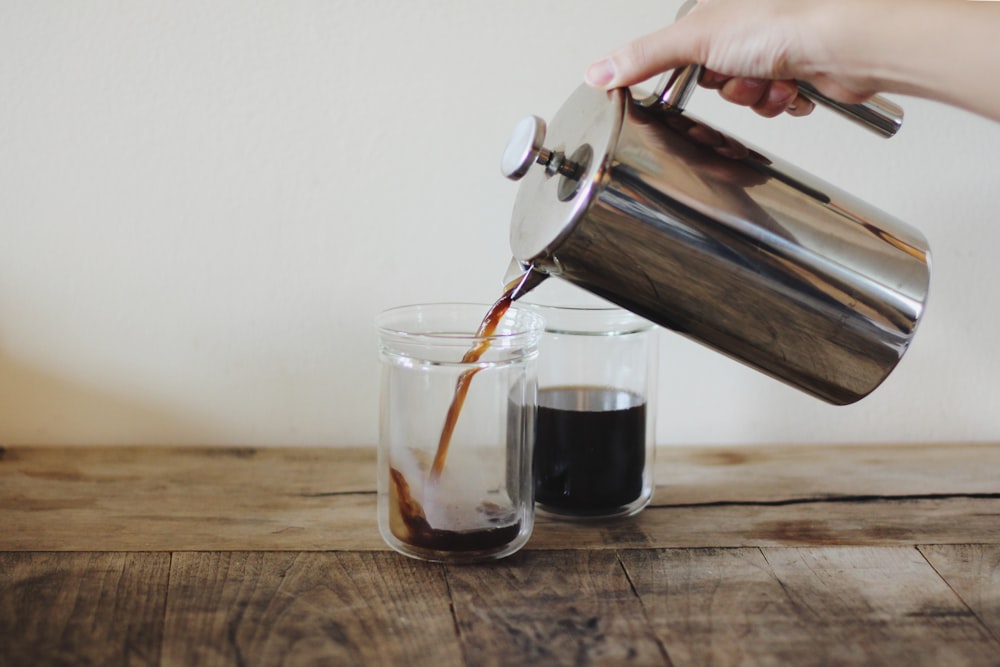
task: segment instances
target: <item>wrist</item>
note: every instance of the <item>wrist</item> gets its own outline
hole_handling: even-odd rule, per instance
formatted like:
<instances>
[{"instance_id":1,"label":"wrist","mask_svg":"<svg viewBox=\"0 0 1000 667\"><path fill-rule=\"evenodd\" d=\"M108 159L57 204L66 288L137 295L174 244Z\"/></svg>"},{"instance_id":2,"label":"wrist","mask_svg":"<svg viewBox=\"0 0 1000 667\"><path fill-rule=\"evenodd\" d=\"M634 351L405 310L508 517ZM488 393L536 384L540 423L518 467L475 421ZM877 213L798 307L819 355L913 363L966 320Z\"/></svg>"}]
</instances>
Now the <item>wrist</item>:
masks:
<instances>
[{"instance_id":1,"label":"wrist","mask_svg":"<svg viewBox=\"0 0 1000 667\"><path fill-rule=\"evenodd\" d=\"M878 92L898 93L935 98L940 96L942 77L947 76L951 66L942 61L944 54L955 52L954 41L976 39L969 31L965 10L972 4L964 0L842 0L832 3L820 3L815 13L819 37L813 76L840 90L841 97L859 100Z\"/></svg>"},{"instance_id":2,"label":"wrist","mask_svg":"<svg viewBox=\"0 0 1000 667\"><path fill-rule=\"evenodd\" d=\"M897 78L895 60L889 50L888 36L895 39L906 38L901 22L906 21L906 8L890 0L836 0L832 2L807 3L804 8L808 12L807 23L810 27L806 34L813 36L807 50L813 57L805 66L809 74L808 79L830 95L847 102L859 101L877 92L891 90L892 81Z\"/></svg>"}]
</instances>

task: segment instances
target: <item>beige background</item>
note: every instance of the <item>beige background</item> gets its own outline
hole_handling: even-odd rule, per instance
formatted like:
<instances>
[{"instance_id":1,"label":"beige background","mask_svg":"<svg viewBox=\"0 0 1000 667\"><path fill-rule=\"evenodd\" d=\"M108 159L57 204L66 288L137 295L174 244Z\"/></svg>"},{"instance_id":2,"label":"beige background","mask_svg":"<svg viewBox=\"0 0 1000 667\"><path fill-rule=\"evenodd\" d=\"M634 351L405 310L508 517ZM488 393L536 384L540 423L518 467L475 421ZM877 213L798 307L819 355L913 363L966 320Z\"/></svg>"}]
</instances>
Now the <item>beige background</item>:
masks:
<instances>
[{"instance_id":1,"label":"beige background","mask_svg":"<svg viewBox=\"0 0 1000 667\"><path fill-rule=\"evenodd\" d=\"M550 117L580 80L586 63L629 38L671 20L679 3L647 0L618 3L569 0L501 2L376 0L161 2L40 2L0 4L0 444L35 443L369 444L377 438L377 359L371 318L383 308L408 302L494 299L508 258L507 223L515 187L498 174L499 157L511 126L527 112ZM762 120L701 90L690 106L693 113L828 180L924 230L934 249L932 301L916 343L896 373L873 396L850 408L829 407L668 333L662 334L659 439L662 443L984 440L1000 437L1000 355L996 350L1000 303L993 286L998 282L1000 126L940 105L901 97L908 121L898 138L882 141L820 110L808 119Z\"/></svg>"}]
</instances>

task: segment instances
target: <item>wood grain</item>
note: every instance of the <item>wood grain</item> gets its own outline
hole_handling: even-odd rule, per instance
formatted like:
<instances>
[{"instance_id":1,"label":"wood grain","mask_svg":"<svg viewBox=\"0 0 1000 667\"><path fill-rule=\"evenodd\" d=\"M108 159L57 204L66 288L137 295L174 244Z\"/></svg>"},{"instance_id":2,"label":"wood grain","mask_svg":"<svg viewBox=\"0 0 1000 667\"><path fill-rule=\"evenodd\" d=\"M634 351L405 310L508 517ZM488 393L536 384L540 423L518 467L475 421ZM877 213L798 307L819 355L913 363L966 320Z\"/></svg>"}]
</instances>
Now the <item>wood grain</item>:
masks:
<instances>
[{"instance_id":1,"label":"wood grain","mask_svg":"<svg viewBox=\"0 0 1000 667\"><path fill-rule=\"evenodd\" d=\"M231 550L384 550L376 526L373 449L302 448L244 449L92 447L64 448L7 448L0 460L0 550L153 550L176 551ZM1000 445L897 446L867 445L832 447L662 448L659 455L660 484L651 507L630 521L575 525L540 519L527 549L642 547L765 546L787 544L831 544L1000 543L1000 485L992 471L1000 468Z\"/></svg>"},{"instance_id":2,"label":"wood grain","mask_svg":"<svg viewBox=\"0 0 1000 667\"><path fill-rule=\"evenodd\" d=\"M638 516L624 521L574 524L539 518L526 550L588 549L659 547L726 547L796 545L1000 544L1000 499L956 498L925 500L839 502L813 501L796 505L762 506L736 504L701 507L649 508ZM93 550L131 551L136 550L185 551L224 550L314 551L382 550L386 548L377 530L374 494L327 499L322 509L297 509L293 505L242 512L207 500L193 506L167 501L147 513L137 506L132 514L123 507L113 512L64 510L51 514L37 514L34 521L28 512L3 512L4 531L0 531L0 550L88 551Z\"/></svg>"},{"instance_id":3,"label":"wood grain","mask_svg":"<svg viewBox=\"0 0 1000 667\"><path fill-rule=\"evenodd\" d=\"M1000 641L1000 545L966 544L964 545L922 545L919 549L938 573L961 598L991 632L994 638Z\"/></svg>"},{"instance_id":4,"label":"wood grain","mask_svg":"<svg viewBox=\"0 0 1000 667\"><path fill-rule=\"evenodd\" d=\"M828 547L706 550L646 550L622 552L622 560L675 666L699 664L821 665L836 664L897 665L995 665L1000 646L913 547Z\"/></svg>"},{"instance_id":5,"label":"wood grain","mask_svg":"<svg viewBox=\"0 0 1000 667\"><path fill-rule=\"evenodd\" d=\"M559 665L666 665L670 663L652 632L639 599L633 591L614 551L558 551L520 554L506 561L485 565L448 568L448 578L465 656L469 665L521 667L530 664Z\"/></svg>"},{"instance_id":6,"label":"wood grain","mask_svg":"<svg viewBox=\"0 0 1000 667\"><path fill-rule=\"evenodd\" d=\"M620 548L689 547L732 547L798 545L911 545L921 543L956 544L974 542L1000 544L1000 499L955 497L942 499L834 501L817 500L785 505L726 504L688 507L653 507L626 521L589 524L583 527L554 521L539 521L527 549L559 549L570 543L580 548L597 549L614 545Z\"/></svg>"},{"instance_id":7,"label":"wood grain","mask_svg":"<svg viewBox=\"0 0 1000 667\"><path fill-rule=\"evenodd\" d=\"M661 447L656 450L656 492L653 505L682 505L718 503L753 503L869 497L928 497L958 494L1000 494L1000 478L987 472L1000 469L1000 443L940 443L936 444L869 444L817 446L793 444L734 447Z\"/></svg>"},{"instance_id":8,"label":"wood grain","mask_svg":"<svg viewBox=\"0 0 1000 667\"><path fill-rule=\"evenodd\" d=\"M1000 445L880 446L835 447L669 448L659 452L660 483L652 506L628 520L573 524L540 518L526 550L501 562L459 567L416 562L389 551L376 530L373 449L50 448L0 448L0 665L400 665L644 665L733 664L1000 665Z\"/></svg>"},{"instance_id":9,"label":"wood grain","mask_svg":"<svg viewBox=\"0 0 1000 667\"><path fill-rule=\"evenodd\" d=\"M413 664L416 656L423 665L462 665L442 567L413 561L392 553L292 553L228 552L175 554L164 623L163 664L180 666L205 664L269 666L283 664L376 665Z\"/></svg>"},{"instance_id":10,"label":"wood grain","mask_svg":"<svg viewBox=\"0 0 1000 667\"><path fill-rule=\"evenodd\" d=\"M8 448L0 459L0 550L98 550L323 549L350 548L360 534L369 548L382 548L375 524L374 451L370 449L126 447Z\"/></svg>"},{"instance_id":11,"label":"wood grain","mask_svg":"<svg viewBox=\"0 0 1000 667\"><path fill-rule=\"evenodd\" d=\"M82 553L63 554L43 553L0 553L0 665L159 665L162 637L162 616L166 598L170 554Z\"/></svg>"}]
</instances>

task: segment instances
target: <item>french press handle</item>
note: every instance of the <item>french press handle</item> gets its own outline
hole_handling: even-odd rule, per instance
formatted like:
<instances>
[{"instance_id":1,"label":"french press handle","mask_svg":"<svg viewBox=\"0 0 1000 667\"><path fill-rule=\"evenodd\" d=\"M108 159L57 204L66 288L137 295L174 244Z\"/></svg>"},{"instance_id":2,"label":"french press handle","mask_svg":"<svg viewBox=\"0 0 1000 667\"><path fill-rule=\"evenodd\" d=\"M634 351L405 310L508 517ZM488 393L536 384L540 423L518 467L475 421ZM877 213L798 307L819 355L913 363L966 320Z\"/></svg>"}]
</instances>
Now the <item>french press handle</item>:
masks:
<instances>
[{"instance_id":1,"label":"french press handle","mask_svg":"<svg viewBox=\"0 0 1000 667\"><path fill-rule=\"evenodd\" d=\"M889 138L895 135L902 126L903 118L903 109L893 102L879 95L874 95L864 102L856 104L848 104L842 103L825 96L808 83L797 81L798 90L803 96L840 114L885 138Z\"/></svg>"},{"instance_id":2,"label":"french press handle","mask_svg":"<svg viewBox=\"0 0 1000 667\"><path fill-rule=\"evenodd\" d=\"M797 81L798 90L805 97L815 103L823 105L885 138L893 137L902 126L903 110L900 106L882 96L876 95L861 103L855 104L845 104L827 97L808 83ZM654 106L668 112L679 112L683 110L697 83L701 70L701 65L689 65L662 76L651 95L640 103L646 106Z\"/></svg>"}]
</instances>

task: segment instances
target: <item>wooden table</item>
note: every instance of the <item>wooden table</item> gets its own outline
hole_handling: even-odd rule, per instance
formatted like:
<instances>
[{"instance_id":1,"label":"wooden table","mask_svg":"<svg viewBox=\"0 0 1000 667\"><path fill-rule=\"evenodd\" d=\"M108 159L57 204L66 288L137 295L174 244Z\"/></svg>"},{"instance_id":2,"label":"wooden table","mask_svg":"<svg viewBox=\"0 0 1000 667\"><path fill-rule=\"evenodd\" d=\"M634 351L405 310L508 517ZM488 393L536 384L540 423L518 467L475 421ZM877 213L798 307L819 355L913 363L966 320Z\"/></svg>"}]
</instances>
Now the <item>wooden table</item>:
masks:
<instances>
[{"instance_id":1,"label":"wooden table","mask_svg":"<svg viewBox=\"0 0 1000 667\"><path fill-rule=\"evenodd\" d=\"M1000 444L931 446L778 446L735 448L662 448L657 455L658 489L651 507L630 520L579 525L540 520L526 550L504 561L477 566L446 566L409 560L386 549L376 529L373 449L48 448L19 446L0 450L0 665L526 665L686 665L771 664L1000 665Z\"/></svg>"}]
</instances>

